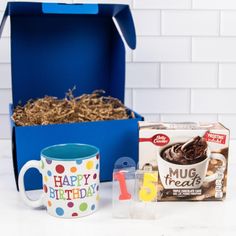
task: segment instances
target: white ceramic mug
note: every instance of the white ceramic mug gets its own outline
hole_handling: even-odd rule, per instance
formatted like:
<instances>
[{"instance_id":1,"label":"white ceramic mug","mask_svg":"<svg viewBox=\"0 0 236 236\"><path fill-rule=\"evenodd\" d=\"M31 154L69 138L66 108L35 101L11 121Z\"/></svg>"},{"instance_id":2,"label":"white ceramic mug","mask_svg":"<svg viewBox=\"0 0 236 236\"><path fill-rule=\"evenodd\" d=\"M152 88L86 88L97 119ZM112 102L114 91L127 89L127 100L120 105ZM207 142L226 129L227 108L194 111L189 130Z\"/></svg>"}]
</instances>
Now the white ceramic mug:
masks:
<instances>
[{"instance_id":1,"label":"white ceramic mug","mask_svg":"<svg viewBox=\"0 0 236 236\"><path fill-rule=\"evenodd\" d=\"M26 163L22 168L20 172L18 181L20 194L24 202L29 206L34 208L42 206L46 206L47 212L51 215L64 218L72 218L85 216L95 212L98 206L99 178L99 149L93 146L84 144L75 144L64 144L51 146L46 148L41 151L41 160L39 161L33 160ZM42 175L43 179L43 193L39 200L32 200L27 197L24 185L24 175L29 168L37 168Z\"/></svg>"},{"instance_id":2,"label":"white ceramic mug","mask_svg":"<svg viewBox=\"0 0 236 236\"><path fill-rule=\"evenodd\" d=\"M200 162L193 164L183 165L179 164L175 164L165 160L161 156L162 150L159 151L157 155L157 160L159 173L161 181L165 189L197 189L201 187L204 182L209 182L213 181L217 179L218 174L217 172L209 176L206 176L210 158L211 159L221 160L222 164L221 168L224 173L226 166L226 159L222 154L218 153L211 153L208 147L207 153L207 157Z\"/></svg>"}]
</instances>

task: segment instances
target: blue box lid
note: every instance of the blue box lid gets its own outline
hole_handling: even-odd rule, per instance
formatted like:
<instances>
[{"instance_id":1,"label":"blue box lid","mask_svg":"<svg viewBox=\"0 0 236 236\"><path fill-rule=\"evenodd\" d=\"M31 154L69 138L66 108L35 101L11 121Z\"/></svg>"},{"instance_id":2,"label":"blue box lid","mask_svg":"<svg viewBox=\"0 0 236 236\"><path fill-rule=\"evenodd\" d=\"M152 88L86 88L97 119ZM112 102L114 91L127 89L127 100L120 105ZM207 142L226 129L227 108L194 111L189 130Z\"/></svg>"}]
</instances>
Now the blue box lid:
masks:
<instances>
[{"instance_id":1,"label":"blue box lid","mask_svg":"<svg viewBox=\"0 0 236 236\"><path fill-rule=\"evenodd\" d=\"M11 59L12 79L13 105L16 106L20 100L23 104L31 98L38 98L47 95L60 97L64 97L66 91L70 88L76 86L78 95L85 93L91 93L93 90L100 89L106 90L106 94L117 98L124 102L125 77L125 50L123 38L131 49L135 49L136 45L136 37L134 24L130 10L128 5L114 4L68 4L52 3L8 2L0 27L0 36L1 36L7 16L10 16L11 26Z\"/></svg>"}]
</instances>

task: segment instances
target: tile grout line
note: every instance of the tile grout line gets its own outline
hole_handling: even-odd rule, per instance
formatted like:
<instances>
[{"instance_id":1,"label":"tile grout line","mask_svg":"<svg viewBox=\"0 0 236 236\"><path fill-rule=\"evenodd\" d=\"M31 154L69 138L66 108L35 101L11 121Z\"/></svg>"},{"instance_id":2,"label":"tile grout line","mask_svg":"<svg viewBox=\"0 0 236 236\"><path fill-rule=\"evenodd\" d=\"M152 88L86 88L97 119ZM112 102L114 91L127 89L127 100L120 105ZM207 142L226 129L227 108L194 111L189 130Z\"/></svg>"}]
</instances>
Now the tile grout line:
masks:
<instances>
[{"instance_id":1,"label":"tile grout line","mask_svg":"<svg viewBox=\"0 0 236 236\"><path fill-rule=\"evenodd\" d=\"M215 88L220 89L220 64L218 61L217 66L217 87Z\"/></svg>"},{"instance_id":2,"label":"tile grout line","mask_svg":"<svg viewBox=\"0 0 236 236\"><path fill-rule=\"evenodd\" d=\"M192 114L192 90L190 87L190 91L189 102L189 114Z\"/></svg>"},{"instance_id":3,"label":"tile grout line","mask_svg":"<svg viewBox=\"0 0 236 236\"><path fill-rule=\"evenodd\" d=\"M226 90L230 91L233 90L235 91L236 89L234 88L223 88L209 87L205 88L207 87L191 87L193 88L189 87L162 87L152 86L150 85L149 87L133 86L126 86L126 89L133 89L141 91L142 90L155 90L159 89L166 90L170 90L174 91L173 90L177 91L180 90L190 90L188 89L200 90L204 91L205 90L212 90L217 91L215 90L219 91ZM2 90L0 87L0 91L4 91L4 87ZM159 82L157 85L159 86ZM236 114L236 113L232 113L235 114Z\"/></svg>"},{"instance_id":4,"label":"tile grout line","mask_svg":"<svg viewBox=\"0 0 236 236\"><path fill-rule=\"evenodd\" d=\"M190 63L193 63L193 37L191 37L190 40Z\"/></svg>"},{"instance_id":5,"label":"tile grout line","mask_svg":"<svg viewBox=\"0 0 236 236\"><path fill-rule=\"evenodd\" d=\"M219 35L219 32L215 33L217 34L159 34L161 35L153 34L137 34L137 37L150 38L150 37L163 38L188 38L192 37L199 38L223 38L221 39L227 38L236 39L236 34L232 35ZM9 37L4 37L7 38ZM3 36L2 38L4 38Z\"/></svg>"},{"instance_id":6,"label":"tile grout line","mask_svg":"<svg viewBox=\"0 0 236 236\"><path fill-rule=\"evenodd\" d=\"M160 8L160 17L159 15L160 25L159 24L160 27L160 36L162 36L162 10Z\"/></svg>"},{"instance_id":7,"label":"tile grout line","mask_svg":"<svg viewBox=\"0 0 236 236\"><path fill-rule=\"evenodd\" d=\"M132 87L131 92L131 109L134 110L134 90Z\"/></svg>"},{"instance_id":8,"label":"tile grout line","mask_svg":"<svg viewBox=\"0 0 236 236\"><path fill-rule=\"evenodd\" d=\"M203 11L203 12L207 11L211 12L215 11L215 12L220 10L229 11L236 11L236 8L213 8L215 9L211 8L207 9L209 8L161 8L156 7L150 8L152 7L145 8L135 7L134 5L134 10L148 10L153 11L157 10L172 11L195 11L193 12Z\"/></svg>"},{"instance_id":9,"label":"tile grout line","mask_svg":"<svg viewBox=\"0 0 236 236\"><path fill-rule=\"evenodd\" d=\"M157 63L157 67L159 65L159 87L161 90L162 86L162 77L161 73L162 69L161 66L162 68L162 63L159 63L158 65Z\"/></svg>"},{"instance_id":10,"label":"tile grout line","mask_svg":"<svg viewBox=\"0 0 236 236\"><path fill-rule=\"evenodd\" d=\"M205 116L203 115L210 116L215 116L218 114L216 113L193 113L190 115L196 116L194 115L199 116ZM164 113L161 114L164 115L172 115L170 116L178 115L182 116L183 115L189 115L189 113L168 113L164 112ZM149 113L150 114L159 114L157 113ZM222 115L220 112L219 115ZM147 114L147 113L143 113L143 114Z\"/></svg>"},{"instance_id":11,"label":"tile grout line","mask_svg":"<svg viewBox=\"0 0 236 236\"><path fill-rule=\"evenodd\" d=\"M221 10L219 10L218 15L218 36L221 37L221 27L222 29L221 24ZM221 63L217 62L217 87L219 90L220 86L220 64ZM219 118L217 114L217 121L218 119L219 121L218 117Z\"/></svg>"},{"instance_id":12,"label":"tile grout line","mask_svg":"<svg viewBox=\"0 0 236 236\"><path fill-rule=\"evenodd\" d=\"M134 60L134 63L153 64L157 63L174 64L172 63L181 64L188 64L192 62L188 60L167 60L169 61L165 60L154 60L150 61L146 60ZM236 64L236 60L230 61L218 61L220 60L215 61L211 60L211 61L209 60L207 61L194 61L191 63L198 64L218 64L216 63L225 64ZM11 64L8 62L3 62L3 64ZM131 61L126 61L127 63L131 63Z\"/></svg>"},{"instance_id":13,"label":"tile grout line","mask_svg":"<svg viewBox=\"0 0 236 236\"><path fill-rule=\"evenodd\" d=\"M134 54L133 56L134 50L130 49L128 50L131 50L131 63L135 62L134 61Z\"/></svg>"},{"instance_id":14,"label":"tile grout line","mask_svg":"<svg viewBox=\"0 0 236 236\"><path fill-rule=\"evenodd\" d=\"M221 33L222 26L221 25L221 16L222 18L221 14L221 10L219 10L218 15L218 22L219 20L218 24L219 22L218 29L218 36L221 37L222 36Z\"/></svg>"}]
</instances>

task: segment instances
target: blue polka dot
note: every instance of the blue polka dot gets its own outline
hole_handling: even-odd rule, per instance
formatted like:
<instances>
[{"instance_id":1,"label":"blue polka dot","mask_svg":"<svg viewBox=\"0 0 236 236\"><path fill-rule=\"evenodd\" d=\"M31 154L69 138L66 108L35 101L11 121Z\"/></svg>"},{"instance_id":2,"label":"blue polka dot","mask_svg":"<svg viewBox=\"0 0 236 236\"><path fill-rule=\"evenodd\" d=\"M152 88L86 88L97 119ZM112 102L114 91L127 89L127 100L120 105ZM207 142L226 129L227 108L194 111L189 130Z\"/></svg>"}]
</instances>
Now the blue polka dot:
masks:
<instances>
[{"instance_id":1,"label":"blue polka dot","mask_svg":"<svg viewBox=\"0 0 236 236\"><path fill-rule=\"evenodd\" d=\"M56 207L56 214L59 216L63 216L64 214L64 210L62 208L58 207L57 209Z\"/></svg>"},{"instance_id":2,"label":"blue polka dot","mask_svg":"<svg viewBox=\"0 0 236 236\"><path fill-rule=\"evenodd\" d=\"M100 168L99 167L98 163L97 165L96 163L96 169Z\"/></svg>"},{"instance_id":3,"label":"blue polka dot","mask_svg":"<svg viewBox=\"0 0 236 236\"><path fill-rule=\"evenodd\" d=\"M82 165L82 160L76 160L76 164L80 165L81 163Z\"/></svg>"},{"instance_id":4,"label":"blue polka dot","mask_svg":"<svg viewBox=\"0 0 236 236\"><path fill-rule=\"evenodd\" d=\"M91 210L94 210L95 209L95 205L94 204L91 206Z\"/></svg>"},{"instance_id":5,"label":"blue polka dot","mask_svg":"<svg viewBox=\"0 0 236 236\"><path fill-rule=\"evenodd\" d=\"M47 175L50 176L52 175L51 171L47 171Z\"/></svg>"}]
</instances>

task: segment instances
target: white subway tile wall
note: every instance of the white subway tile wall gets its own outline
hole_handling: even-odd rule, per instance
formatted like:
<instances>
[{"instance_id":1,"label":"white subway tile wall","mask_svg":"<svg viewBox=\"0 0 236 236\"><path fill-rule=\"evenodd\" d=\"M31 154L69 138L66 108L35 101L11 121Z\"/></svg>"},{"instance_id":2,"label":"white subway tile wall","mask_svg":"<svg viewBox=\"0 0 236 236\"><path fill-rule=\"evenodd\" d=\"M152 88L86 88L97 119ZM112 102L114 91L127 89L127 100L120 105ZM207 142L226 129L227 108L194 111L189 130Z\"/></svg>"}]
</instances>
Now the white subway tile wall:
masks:
<instances>
[{"instance_id":1,"label":"white subway tile wall","mask_svg":"<svg viewBox=\"0 0 236 236\"><path fill-rule=\"evenodd\" d=\"M188 89L157 89L159 90L153 89L136 89L135 91L134 89L133 100L133 106L134 110L139 112L140 111L147 114L150 113L188 113L190 105L190 90Z\"/></svg>"},{"instance_id":2,"label":"white subway tile wall","mask_svg":"<svg viewBox=\"0 0 236 236\"><path fill-rule=\"evenodd\" d=\"M222 88L236 88L236 63L224 63L219 65L219 87Z\"/></svg>"},{"instance_id":3,"label":"white subway tile wall","mask_svg":"<svg viewBox=\"0 0 236 236\"><path fill-rule=\"evenodd\" d=\"M192 38L192 60L198 62L232 62L236 61L236 36L235 38L231 37L196 37L197 38Z\"/></svg>"},{"instance_id":4,"label":"white subway tile wall","mask_svg":"<svg viewBox=\"0 0 236 236\"><path fill-rule=\"evenodd\" d=\"M133 0L134 6L134 8L141 9L187 9L191 8L191 0Z\"/></svg>"},{"instance_id":5,"label":"white subway tile wall","mask_svg":"<svg viewBox=\"0 0 236 236\"><path fill-rule=\"evenodd\" d=\"M236 9L236 1L234 0L192 0L192 5L193 9L226 9L228 10L232 9Z\"/></svg>"},{"instance_id":6,"label":"white subway tile wall","mask_svg":"<svg viewBox=\"0 0 236 236\"><path fill-rule=\"evenodd\" d=\"M156 10L133 10L133 15L136 27L136 31L137 35L160 35L160 26L161 28L160 21L160 11ZM150 23L151 22L153 23Z\"/></svg>"},{"instance_id":7,"label":"white subway tile wall","mask_svg":"<svg viewBox=\"0 0 236 236\"><path fill-rule=\"evenodd\" d=\"M158 62L165 61L163 62L182 61L187 61L191 60L191 39L187 37L161 37L163 36L157 37L151 36L147 37L142 36L138 37L137 45L137 49L133 52L133 61L136 62Z\"/></svg>"},{"instance_id":8,"label":"white subway tile wall","mask_svg":"<svg viewBox=\"0 0 236 236\"><path fill-rule=\"evenodd\" d=\"M194 113L215 113L220 114L218 113L229 114L236 113L236 108L233 104L236 100L236 94L235 89L193 89L191 95L191 112Z\"/></svg>"},{"instance_id":9,"label":"white subway tile wall","mask_svg":"<svg viewBox=\"0 0 236 236\"><path fill-rule=\"evenodd\" d=\"M236 0L63 0L59 2L75 3L82 2L120 3L129 4L133 13L137 34L137 48L134 52L127 48L126 94L125 98L127 106L144 115L146 120L161 121L220 121L231 129L231 138L236 140L236 108L233 104L236 100ZM10 25L8 20L0 45L0 139L6 139L10 138L8 103L11 101L10 41ZM0 18L2 15L7 1L0 0ZM50 0L57 3L60 0Z\"/></svg>"},{"instance_id":10,"label":"white subway tile wall","mask_svg":"<svg viewBox=\"0 0 236 236\"><path fill-rule=\"evenodd\" d=\"M0 44L0 63L10 63L10 41L8 37L3 37L2 39L1 37Z\"/></svg>"},{"instance_id":11,"label":"white subway tile wall","mask_svg":"<svg viewBox=\"0 0 236 236\"><path fill-rule=\"evenodd\" d=\"M236 25L236 10L231 10L233 11L221 11L221 32L220 30L221 35L226 36L236 36L236 27L231 27L234 25Z\"/></svg>"},{"instance_id":12,"label":"white subway tile wall","mask_svg":"<svg viewBox=\"0 0 236 236\"><path fill-rule=\"evenodd\" d=\"M2 63L0 65L0 89L10 89L11 87L11 65L7 63L6 64ZM4 105L0 100L1 104L1 106Z\"/></svg>"},{"instance_id":13,"label":"white subway tile wall","mask_svg":"<svg viewBox=\"0 0 236 236\"><path fill-rule=\"evenodd\" d=\"M1 89L0 98L1 103L2 105L0 107L0 114L9 114L9 104L11 103L12 99L12 94L10 89Z\"/></svg>"},{"instance_id":14,"label":"white subway tile wall","mask_svg":"<svg viewBox=\"0 0 236 236\"><path fill-rule=\"evenodd\" d=\"M231 139L236 139L236 128L235 115L219 115L219 121L223 123L226 127L231 127L230 133L231 137Z\"/></svg>"},{"instance_id":15,"label":"white subway tile wall","mask_svg":"<svg viewBox=\"0 0 236 236\"><path fill-rule=\"evenodd\" d=\"M162 35L169 35L173 36L177 35L182 36L197 36L201 35L208 36L217 36L219 33L219 13L216 11L201 11L181 10L162 10L161 20L162 24L161 27L162 31Z\"/></svg>"},{"instance_id":16,"label":"white subway tile wall","mask_svg":"<svg viewBox=\"0 0 236 236\"><path fill-rule=\"evenodd\" d=\"M207 87L211 88L215 88L217 87L218 65L219 64L213 63L162 63L161 66L161 87L166 88L203 88Z\"/></svg>"},{"instance_id":17,"label":"white subway tile wall","mask_svg":"<svg viewBox=\"0 0 236 236\"><path fill-rule=\"evenodd\" d=\"M129 88L158 88L160 83L159 80L160 80L159 75L160 71L159 64L153 63L127 63L126 70L126 87Z\"/></svg>"}]
</instances>

